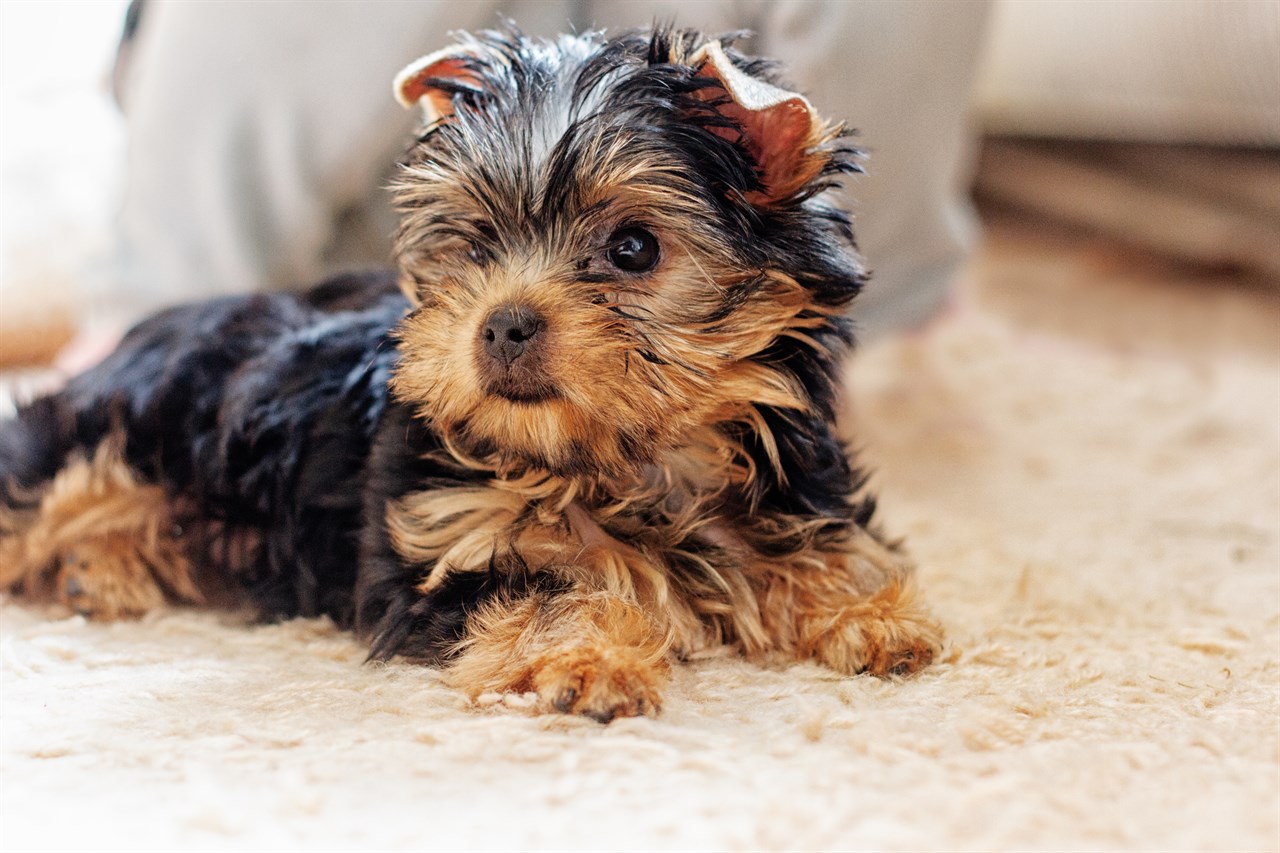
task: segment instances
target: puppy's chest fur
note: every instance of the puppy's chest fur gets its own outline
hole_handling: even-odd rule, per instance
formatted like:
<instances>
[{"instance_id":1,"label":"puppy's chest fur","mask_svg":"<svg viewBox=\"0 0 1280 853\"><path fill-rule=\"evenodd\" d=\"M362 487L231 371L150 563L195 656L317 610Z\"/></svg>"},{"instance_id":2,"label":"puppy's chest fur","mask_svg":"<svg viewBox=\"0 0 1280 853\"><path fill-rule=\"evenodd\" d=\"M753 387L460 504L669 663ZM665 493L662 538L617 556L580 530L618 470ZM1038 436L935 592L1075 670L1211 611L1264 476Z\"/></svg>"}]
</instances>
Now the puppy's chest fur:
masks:
<instances>
[{"instance_id":1,"label":"puppy's chest fur","mask_svg":"<svg viewBox=\"0 0 1280 853\"><path fill-rule=\"evenodd\" d=\"M677 600L695 594L702 583L727 587L722 574L750 561L762 559L731 519L744 511L751 469L742 452L715 430L707 429L626 477L610 480L558 477L541 471L492 473L479 483L465 482L410 492L387 504L386 525L392 547L402 560L430 567L417 587L424 595L437 591L461 574L490 572L498 565L523 572L540 571L655 604L696 607L697 601ZM679 644L690 648L703 645L705 632L690 621ZM443 466L458 465L458 459L441 451L435 458Z\"/></svg>"}]
</instances>

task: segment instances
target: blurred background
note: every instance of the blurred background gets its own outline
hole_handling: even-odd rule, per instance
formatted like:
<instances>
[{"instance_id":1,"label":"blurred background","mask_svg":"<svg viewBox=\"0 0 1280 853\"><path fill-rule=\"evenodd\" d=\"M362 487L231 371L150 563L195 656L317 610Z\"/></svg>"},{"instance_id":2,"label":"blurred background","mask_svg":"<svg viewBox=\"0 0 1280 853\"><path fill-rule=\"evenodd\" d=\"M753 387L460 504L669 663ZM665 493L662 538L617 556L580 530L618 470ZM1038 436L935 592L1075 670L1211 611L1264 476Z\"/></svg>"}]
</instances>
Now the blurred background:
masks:
<instances>
[{"instance_id":1,"label":"blurred background","mask_svg":"<svg viewBox=\"0 0 1280 853\"><path fill-rule=\"evenodd\" d=\"M1072 263L1095 262L1113 271L1120 260L1136 271L1277 291L1280 273L1280 3L1270 0L1160 0L1120 3L1061 0L915 3L863 2L758 3L709 0L680 6L681 24L750 26L762 32L746 48L784 55L798 82L828 112L848 111L871 155L869 177L851 187L863 246L877 279L861 310L871 332L919 326L955 300L960 264L1014 265L1026 280L1007 297L1032 314L1039 294ZM337 201L316 191L269 190L327 216L355 249L287 222L274 232L263 223L288 206L277 197L237 201L292 167L292 159L265 177L212 162L232 143L269 149L278 137L236 142L227 129L256 107L218 94L240 86L283 101L270 115L303 126L315 117L286 103L292 91L270 83L316 65L332 74L325 89L360 76L343 68L375 67L376 91L343 94L371 105L348 123L386 123L388 143L343 142L383 170L412 124L386 97L386 71L444 43L460 19L427 2L353 4L350 21L335 11L344 4L161 3L141 4L138 62L116 63L128 2L7 2L3 6L0 292L0 367L46 364L88 328L106 341L142 313L171 302L229 291L289 286L343 266L380 261L390 221L375 214L354 225L363 193L376 195L384 172L372 171ZM668 12L664 4L515 3L476 4L477 26L508 14L533 31L563 29L573 18L613 25L645 23ZM347 55L310 58L295 45L327 14ZM419 21L403 49L380 49L377 28L393 21ZM351 180L350 158L334 157L310 179L335 184ZM255 220L256 239L227 233L219 218ZM865 56L876 73L832 65L850 52ZM980 213L986 240L978 242L969 199ZM117 101L139 99L127 122ZM834 44L815 42L820 30L835 32ZM72 370L94 354L90 352L65 361Z\"/></svg>"}]
</instances>

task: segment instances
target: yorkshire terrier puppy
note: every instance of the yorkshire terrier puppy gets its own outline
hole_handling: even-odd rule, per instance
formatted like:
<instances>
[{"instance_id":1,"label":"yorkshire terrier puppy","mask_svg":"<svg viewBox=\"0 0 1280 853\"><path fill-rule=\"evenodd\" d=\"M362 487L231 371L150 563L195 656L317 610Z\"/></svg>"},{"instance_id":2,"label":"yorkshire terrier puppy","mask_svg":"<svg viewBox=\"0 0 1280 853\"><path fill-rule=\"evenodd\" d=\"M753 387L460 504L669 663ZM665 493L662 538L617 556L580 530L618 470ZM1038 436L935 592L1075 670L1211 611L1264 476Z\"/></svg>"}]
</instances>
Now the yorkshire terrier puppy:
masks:
<instances>
[{"instance_id":1,"label":"yorkshire terrier puppy","mask_svg":"<svg viewBox=\"0 0 1280 853\"><path fill-rule=\"evenodd\" d=\"M423 107L426 123L404 159L393 189L403 219L394 243L398 272L336 278L302 294L237 297L168 310L136 326L108 359L0 426L0 481L8 486L0 531L0 585L33 597L53 598L94 619L130 617L166 603L252 602L266 616L327 615L368 639L375 660L400 655L440 664L463 691L535 691L541 708L598 718L657 713L672 660L728 642L753 659L818 661L841 673L910 674L938 653L941 632L915 596L910 562L871 525L874 503L834 433L835 377L852 336L846 310L864 283L847 215L827 198L842 173L856 171L856 151L764 62L689 30L661 29L605 39L594 34L538 42L512 31L468 37L409 66L394 84L401 102Z\"/></svg>"}]
</instances>

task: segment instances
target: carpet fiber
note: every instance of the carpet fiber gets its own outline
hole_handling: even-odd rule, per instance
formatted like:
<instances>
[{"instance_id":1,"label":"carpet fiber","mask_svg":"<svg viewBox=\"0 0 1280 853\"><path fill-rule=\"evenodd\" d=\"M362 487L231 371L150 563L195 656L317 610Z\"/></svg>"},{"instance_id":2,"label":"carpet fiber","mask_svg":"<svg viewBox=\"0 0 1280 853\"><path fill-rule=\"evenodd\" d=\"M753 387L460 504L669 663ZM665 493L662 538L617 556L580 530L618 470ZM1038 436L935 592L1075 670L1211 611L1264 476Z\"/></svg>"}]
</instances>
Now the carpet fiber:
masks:
<instances>
[{"instance_id":1,"label":"carpet fiber","mask_svg":"<svg viewBox=\"0 0 1280 853\"><path fill-rule=\"evenodd\" d=\"M101 625L9 601L1 604L3 849L493 848L1276 849L1280 844L1280 315L1275 292L1243 290L1076 243L997 227L968 276L955 310L921 335L871 345L854 361L850 430L877 472L883 517L921 559L923 586L950 633L945 661L907 682L841 677L812 665L765 669L720 653L678 668L661 718L598 723L529 713L527 697L484 697L476 708L442 685L435 671L402 663L362 666L363 647L323 620L250 627L227 615L168 610L136 623Z\"/></svg>"}]
</instances>

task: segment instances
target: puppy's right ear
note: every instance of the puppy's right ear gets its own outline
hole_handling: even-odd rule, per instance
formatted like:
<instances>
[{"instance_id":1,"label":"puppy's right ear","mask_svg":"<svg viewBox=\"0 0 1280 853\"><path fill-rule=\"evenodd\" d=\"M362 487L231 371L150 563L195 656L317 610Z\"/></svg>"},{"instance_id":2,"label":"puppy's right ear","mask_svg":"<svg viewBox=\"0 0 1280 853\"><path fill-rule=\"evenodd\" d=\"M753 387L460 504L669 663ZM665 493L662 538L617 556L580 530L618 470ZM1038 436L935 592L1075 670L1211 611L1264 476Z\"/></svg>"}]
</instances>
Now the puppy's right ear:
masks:
<instances>
[{"instance_id":1,"label":"puppy's right ear","mask_svg":"<svg viewBox=\"0 0 1280 853\"><path fill-rule=\"evenodd\" d=\"M423 57L404 68L395 78L393 88L396 99L407 109L418 103L424 109L425 121L429 124L453 115L456 98L478 95L482 90L482 75L478 58L473 48L467 45L454 45Z\"/></svg>"}]
</instances>

